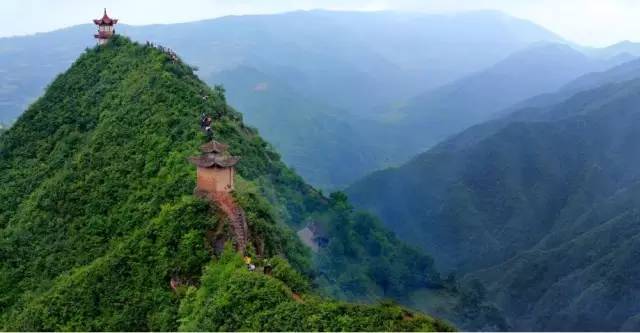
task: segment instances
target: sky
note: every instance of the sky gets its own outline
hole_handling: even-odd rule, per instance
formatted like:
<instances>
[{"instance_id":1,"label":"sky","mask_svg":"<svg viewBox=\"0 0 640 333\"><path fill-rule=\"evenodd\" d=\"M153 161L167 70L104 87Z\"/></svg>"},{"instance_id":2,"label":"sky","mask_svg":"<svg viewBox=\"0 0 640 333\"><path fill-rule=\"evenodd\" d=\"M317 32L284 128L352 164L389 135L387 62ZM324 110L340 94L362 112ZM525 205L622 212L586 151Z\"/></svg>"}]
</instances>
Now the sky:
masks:
<instances>
[{"instance_id":1,"label":"sky","mask_svg":"<svg viewBox=\"0 0 640 333\"><path fill-rule=\"evenodd\" d=\"M491 9L498 10L517 17L527 19L543 26L569 40L587 46L605 46L625 40L640 42L640 0L172 0L112 0L108 1L94 0L0 0L0 37L44 32L82 23L90 23L91 19L100 17L105 6L113 17L120 19L122 23L136 25L185 22L231 15L265 14L299 10L323 9L332 10L351 10L366 11L389 10L436 13Z\"/></svg>"}]
</instances>

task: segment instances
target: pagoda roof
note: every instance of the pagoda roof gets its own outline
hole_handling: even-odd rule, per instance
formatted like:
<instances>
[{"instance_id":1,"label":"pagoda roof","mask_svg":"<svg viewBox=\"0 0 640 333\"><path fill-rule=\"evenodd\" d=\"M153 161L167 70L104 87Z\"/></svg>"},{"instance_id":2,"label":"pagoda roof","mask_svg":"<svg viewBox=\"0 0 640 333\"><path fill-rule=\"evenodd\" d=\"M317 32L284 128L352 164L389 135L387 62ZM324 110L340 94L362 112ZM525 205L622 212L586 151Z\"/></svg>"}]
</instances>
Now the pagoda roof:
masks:
<instances>
[{"instance_id":1,"label":"pagoda roof","mask_svg":"<svg viewBox=\"0 0 640 333\"><path fill-rule=\"evenodd\" d=\"M222 168L226 168L234 166L239 161L240 157L228 156L224 156L216 154L206 154L201 156L191 157L189 159L192 163L199 167L208 168L218 167Z\"/></svg>"},{"instance_id":2,"label":"pagoda roof","mask_svg":"<svg viewBox=\"0 0 640 333\"><path fill-rule=\"evenodd\" d=\"M229 146L225 144L212 140L212 141L202 145L199 149L204 153L222 153L228 150Z\"/></svg>"},{"instance_id":3,"label":"pagoda roof","mask_svg":"<svg viewBox=\"0 0 640 333\"><path fill-rule=\"evenodd\" d=\"M112 25L117 24L118 20L119 19L113 19L108 16L105 7L103 17L99 19L94 19L93 22L97 25Z\"/></svg>"},{"instance_id":4,"label":"pagoda roof","mask_svg":"<svg viewBox=\"0 0 640 333\"><path fill-rule=\"evenodd\" d=\"M229 146L214 140L202 145L199 149L203 152L200 156L190 157L189 159L191 162L199 167L208 168L218 167L223 168L233 167L241 159L238 157L232 156L227 153Z\"/></svg>"}]
</instances>

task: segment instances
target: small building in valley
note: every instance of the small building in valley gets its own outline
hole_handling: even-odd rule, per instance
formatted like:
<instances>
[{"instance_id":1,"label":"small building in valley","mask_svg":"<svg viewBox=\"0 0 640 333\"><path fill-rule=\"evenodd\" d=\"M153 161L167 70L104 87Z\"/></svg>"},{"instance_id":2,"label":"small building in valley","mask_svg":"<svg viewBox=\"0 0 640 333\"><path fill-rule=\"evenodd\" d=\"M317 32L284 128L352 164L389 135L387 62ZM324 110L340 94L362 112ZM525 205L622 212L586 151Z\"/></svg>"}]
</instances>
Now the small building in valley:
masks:
<instances>
[{"instance_id":1,"label":"small building in valley","mask_svg":"<svg viewBox=\"0 0 640 333\"><path fill-rule=\"evenodd\" d=\"M239 160L239 157L231 156L228 152L228 146L214 140L201 146L200 148L202 155L189 158L190 162L196 165L197 169L197 183L196 190L197 192L214 194L222 192L226 193L234 191L234 182L235 166Z\"/></svg>"},{"instance_id":2,"label":"small building in valley","mask_svg":"<svg viewBox=\"0 0 640 333\"><path fill-rule=\"evenodd\" d=\"M98 33L94 35L99 45L105 44L115 33L114 26L118 23L118 19L113 19L108 16L105 7L104 13L102 18L93 20L94 24L98 25Z\"/></svg>"}]
</instances>

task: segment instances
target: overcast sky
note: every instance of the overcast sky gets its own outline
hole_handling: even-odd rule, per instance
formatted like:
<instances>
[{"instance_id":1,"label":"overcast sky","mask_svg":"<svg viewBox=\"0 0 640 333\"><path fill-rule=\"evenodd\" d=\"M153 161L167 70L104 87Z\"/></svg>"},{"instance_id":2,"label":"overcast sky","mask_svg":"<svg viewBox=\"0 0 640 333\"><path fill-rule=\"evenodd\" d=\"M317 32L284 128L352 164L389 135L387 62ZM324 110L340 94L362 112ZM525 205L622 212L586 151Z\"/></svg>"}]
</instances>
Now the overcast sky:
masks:
<instances>
[{"instance_id":1,"label":"overcast sky","mask_svg":"<svg viewBox=\"0 0 640 333\"><path fill-rule=\"evenodd\" d=\"M296 10L320 9L343 10L390 10L432 12L446 12L485 9L494 9L522 18L528 19L545 27L568 39L581 44L593 46L604 46L624 40L640 41L640 0L172 0L112 0L108 1L88 0L0 0L0 36L7 36L27 34L52 30L76 24L85 23L100 16L104 7L123 23L138 25L156 23L170 23L191 21L229 15L272 13Z\"/></svg>"}]
</instances>

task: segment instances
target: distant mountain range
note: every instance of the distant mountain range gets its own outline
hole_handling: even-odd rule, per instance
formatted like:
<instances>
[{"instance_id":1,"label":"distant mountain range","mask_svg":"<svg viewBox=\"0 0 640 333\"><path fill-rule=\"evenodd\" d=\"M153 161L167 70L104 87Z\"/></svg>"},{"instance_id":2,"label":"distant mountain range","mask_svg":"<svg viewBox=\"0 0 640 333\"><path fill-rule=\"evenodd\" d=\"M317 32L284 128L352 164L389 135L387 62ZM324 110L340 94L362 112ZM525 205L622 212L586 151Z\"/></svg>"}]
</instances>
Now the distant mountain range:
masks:
<instances>
[{"instance_id":1,"label":"distant mountain range","mask_svg":"<svg viewBox=\"0 0 640 333\"><path fill-rule=\"evenodd\" d=\"M624 58L610 58L604 59L589 57L569 46L564 44L539 43L509 56L503 60L486 69L439 88L428 91L412 99L408 103L389 114L384 115L387 119L386 133L392 138L387 140L400 143L395 151L399 160L405 160L472 125L491 119L499 115L501 110L530 97L554 91L570 81L586 73L604 70L619 63Z\"/></svg>"},{"instance_id":2,"label":"distant mountain range","mask_svg":"<svg viewBox=\"0 0 640 333\"><path fill-rule=\"evenodd\" d=\"M284 160L312 183L326 189L340 188L374 170L399 164L450 135L485 119L503 107L544 92L549 92L576 76L627 60L634 51L632 45L613 46L606 50L580 49L582 53L556 43L569 43L540 26L493 11L484 11L445 15L416 14L392 12L348 12L308 11L274 15L234 16L191 23L134 27L125 25L117 26L117 31L141 42L150 41L175 49L189 62L199 67L198 75L211 84L221 83L227 86L229 102L244 113L249 124L255 126L282 152ZM95 26L89 24L32 36L0 39L0 116L0 122L14 120L55 76L69 66L79 51L95 43L92 38Z\"/></svg>"},{"instance_id":3,"label":"distant mountain range","mask_svg":"<svg viewBox=\"0 0 640 333\"><path fill-rule=\"evenodd\" d=\"M394 101L400 96L409 97L415 92L439 85L490 65L514 51L538 41L562 41L559 37L534 24L495 12L476 12L454 15L409 14L389 12L374 13L312 11L260 16L233 16L191 23L165 25L137 26L118 25L117 31L140 41L153 41L175 49L200 68L200 75L206 77L213 73L236 68L241 65L253 67L277 79L295 83L294 88L299 92L310 97L331 96L328 104L357 113L366 113L371 106ZM95 43L92 37L95 26L89 24L31 36L0 39L0 54L3 72L11 71L11 77L2 77L6 91L14 85L30 83L41 91L54 76L70 65L78 51ZM28 99L10 99L11 94L3 91L2 98L8 105L18 109L10 113L3 109L2 117L16 116L38 93L25 93Z\"/></svg>"},{"instance_id":4,"label":"distant mountain range","mask_svg":"<svg viewBox=\"0 0 640 333\"><path fill-rule=\"evenodd\" d=\"M581 48L582 51L590 55L603 58L608 58L623 57L628 56L635 57L640 56L640 43L633 42L629 41L623 41L607 47L601 48L587 48L585 47Z\"/></svg>"},{"instance_id":5,"label":"distant mountain range","mask_svg":"<svg viewBox=\"0 0 640 333\"><path fill-rule=\"evenodd\" d=\"M517 330L639 330L640 290L636 283L640 275L633 258L640 252L640 220L637 207L640 163L640 79L636 60L601 73L583 76L562 88L551 99L537 98L502 118L472 127L420 155L401 167L375 173L352 186L347 192L357 205L378 214L401 238L421 247L433 254L437 265L446 271L458 272L468 282L478 279L489 288L487 292L505 314L510 325ZM576 91L577 86L587 90Z\"/></svg>"},{"instance_id":6,"label":"distant mountain range","mask_svg":"<svg viewBox=\"0 0 640 333\"><path fill-rule=\"evenodd\" d=\"M418 93L491 65L515 51L539 41L562 41L559 37L536 25L495 12L477 12L454 15L436 15L383 12L370 13L312 11L260 16L236 16L191 23L137 27L122 25L117 27L117 31L139 41L151 41L175 49L188 61L199 67L199 75L211 84L220 83L227 85L231 104L238 105L251 124L262 130L266 138L282 149L285 160L313 182L327 188L340 186L386 164L383 158L385 150L377 150L377 142L366 138L376 125L368 121L376 116L373 111L409 98ZM94 26L89 24L32 36L0 39L0 83L0 121L14 120L55 76L69 66L79 51L95 43L92 38ZM332 170L323 175L316 172L318 159L307 159L303 156L322 156L324 146L336 156L320 162ZM233 90L256 78L255 73L263 76L252 85L267 84L259 93ZM353 126L362 127L361 141L354 137ZM274 131L283 124L295 124L300 127ZM395 142L389 149L394 150Z\"/></svg>"}]
</instances>

